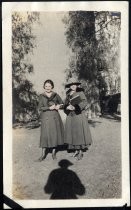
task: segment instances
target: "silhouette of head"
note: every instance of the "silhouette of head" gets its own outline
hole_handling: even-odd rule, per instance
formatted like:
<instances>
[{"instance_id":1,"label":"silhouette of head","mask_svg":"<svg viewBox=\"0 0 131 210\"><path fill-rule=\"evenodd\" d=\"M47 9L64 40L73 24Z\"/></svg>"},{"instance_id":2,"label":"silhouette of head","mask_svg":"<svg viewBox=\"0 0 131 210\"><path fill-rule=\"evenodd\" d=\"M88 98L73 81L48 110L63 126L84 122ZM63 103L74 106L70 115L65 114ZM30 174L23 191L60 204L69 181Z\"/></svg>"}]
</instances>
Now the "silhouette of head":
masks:
<instances>
[{"instance_id":1,"label":"silhouette of head","mask_svg":"<svg viewBox=\"0 0 131 210\"><path fill-rule=\"evenodd\" d=\"M61 159L63 160L59 161L58 165L62 168L67 168L72 165L74 164L69 161L65 159Z\"/></svg>"}]
</instances>

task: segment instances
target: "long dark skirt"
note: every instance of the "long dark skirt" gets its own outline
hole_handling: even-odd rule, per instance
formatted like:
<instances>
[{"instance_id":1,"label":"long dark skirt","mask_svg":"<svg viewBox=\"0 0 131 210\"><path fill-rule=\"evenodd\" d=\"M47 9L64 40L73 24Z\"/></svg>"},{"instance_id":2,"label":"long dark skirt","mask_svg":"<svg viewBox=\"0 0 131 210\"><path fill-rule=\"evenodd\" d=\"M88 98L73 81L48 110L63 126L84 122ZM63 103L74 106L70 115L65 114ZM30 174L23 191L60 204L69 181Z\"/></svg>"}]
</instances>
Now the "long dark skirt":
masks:
<instances>
[{"instance_id":1,"label":"long dark skirt","mask_svg":"<svg viewBox=\"0 0 131 210\"><path fill-rule=\"evenodd\" d=\"M66 119L65 130L65 139L64 141L67 145L68 143L68 149L84 149L89 147L90 144L91 146L92 140L92 139L87 117L86 118L85 113L82 113L78 115L72 115L74 116L68 115Z\"/></svg>"},{"instance_id":2,"label":"long dark skirt","mask_svg":"<svg viewBox=\"0 0 131 210\"><path fill-rule=\"evenodd\" d=\"M53 148L58 146L59 145L63 145L64 143L64 129L63 125L59 112L54 110L55 111L50 111L42 112L41 117L41 128L40 143L40 147Z\"/></svg>"}]
</instances>

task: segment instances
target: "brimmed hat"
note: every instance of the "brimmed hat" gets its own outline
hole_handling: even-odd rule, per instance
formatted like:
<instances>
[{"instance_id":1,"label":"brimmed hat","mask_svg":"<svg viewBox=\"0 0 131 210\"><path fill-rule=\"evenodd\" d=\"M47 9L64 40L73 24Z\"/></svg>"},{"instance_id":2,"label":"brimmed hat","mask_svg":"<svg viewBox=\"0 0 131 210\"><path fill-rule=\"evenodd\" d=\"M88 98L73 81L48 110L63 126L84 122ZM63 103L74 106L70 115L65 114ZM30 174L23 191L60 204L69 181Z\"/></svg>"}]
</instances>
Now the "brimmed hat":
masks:
<instances>
[{"instance_id":1,"label":"brimmed hat","mask_svg":"<svg viewBox=\"0 0 131 210\"><path fill-rule=\"evenodd\" d=\"M74 164L69 161L70 160L65 159L62 159L58 164L60 167L65 168L69 167L70 166Z\"/></svg>"},{"instance_id":2,"label":"brimmed hat","mask_svg":"<svg viewBox=\"0 0 131 210\"><path fill-rule=\"evenodd\" d=\"M82 83L73 78L71 78L71 80L70 78L68 82L65 86L65 88L68 88L72 85L80 85Z\"/></svg>"}]
</instances>

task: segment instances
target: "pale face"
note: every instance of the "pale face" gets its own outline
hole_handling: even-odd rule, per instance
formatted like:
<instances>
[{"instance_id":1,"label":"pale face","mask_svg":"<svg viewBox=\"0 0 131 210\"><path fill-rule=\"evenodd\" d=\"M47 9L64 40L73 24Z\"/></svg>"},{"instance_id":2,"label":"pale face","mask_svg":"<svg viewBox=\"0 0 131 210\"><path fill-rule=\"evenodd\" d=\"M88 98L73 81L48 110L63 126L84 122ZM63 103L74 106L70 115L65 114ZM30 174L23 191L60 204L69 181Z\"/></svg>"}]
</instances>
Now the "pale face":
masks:
<instances>
[{"instance_id":1,"label":"pale face","mask_svg":"<svg viewBox=\"0 0 131 210\"><path fill-rule=\"evenodd\" d=\"M76 91L77 85L74 84L70 86L70 87L72 91Z\"/></svg>"},{"instance_id":2,"label":"pale face","mask_svg":"<svg viewBox=\"0 0 131 210\"><path fill-rule=\"evenodd\" d=\"M52 86L50 83L46 83L44 87L45 91L48 93L52 92L53 87Z\"/></svg>"}]
</instances>

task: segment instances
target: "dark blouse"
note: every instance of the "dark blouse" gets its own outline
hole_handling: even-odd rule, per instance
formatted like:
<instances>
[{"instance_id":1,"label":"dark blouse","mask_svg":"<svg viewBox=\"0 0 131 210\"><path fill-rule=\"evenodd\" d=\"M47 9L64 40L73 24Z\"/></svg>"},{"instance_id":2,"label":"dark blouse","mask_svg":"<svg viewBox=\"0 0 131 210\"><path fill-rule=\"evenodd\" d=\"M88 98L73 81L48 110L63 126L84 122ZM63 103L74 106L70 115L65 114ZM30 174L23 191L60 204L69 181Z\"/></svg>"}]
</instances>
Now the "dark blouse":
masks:
<instances>
[{"instance_id":1,"label":"dark blouse","mask_svg":"<svg viewBox=\"0 0 131 210\"><path fill-rule=\"evenodd\" d=\"M64 112L68 115L72 112L76 114L81 114L82 110L84 110L87 105L87 100L85 95L83 91L79 91L81 92L76 92L73 94L72 95L68 94L66 98L64 108ZM70 99L75 96L78 95L79 95L81 100L82 101L78 104L74 105L75 109L74 111L68 110L66 109L67 107L70 103Z\"/></svg>"},{"instance_id":2,"label":"dark blouse","mask_svg":"<svg viewBox=\"0 0 131 210\"><path fill-rule=\"evenodd\" d=\"M54 104L56 105L59 104L63 104L63 102L61 98L57 93L53 92L52 91L52 95L49 97L44 93L39 96L39 102L38 107L39 111L49 111L50 109L48 108Z\"/></svg>"}]
</instances>

